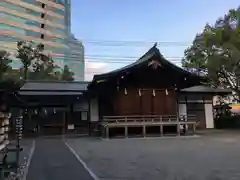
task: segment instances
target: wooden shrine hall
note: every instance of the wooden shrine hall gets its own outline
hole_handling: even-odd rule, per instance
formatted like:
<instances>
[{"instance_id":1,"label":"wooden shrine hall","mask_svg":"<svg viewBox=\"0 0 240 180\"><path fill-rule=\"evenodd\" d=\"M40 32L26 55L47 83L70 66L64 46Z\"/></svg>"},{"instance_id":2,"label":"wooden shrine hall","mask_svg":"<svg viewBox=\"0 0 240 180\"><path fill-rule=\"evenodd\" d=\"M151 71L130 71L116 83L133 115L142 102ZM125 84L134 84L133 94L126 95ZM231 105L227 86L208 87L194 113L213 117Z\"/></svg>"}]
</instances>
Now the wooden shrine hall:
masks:
<instances>
[{"instance_id":1,"label":"wooden shrine hall","mask_svg":"<svg viewBox=\"0 0 240 180\"><path fill-rule=\"evenodd\" d=\"M227 90L209 88L202 85L206 78L189 72L173 64L165 59L159 51L155 44L152 48L139 59L131 64L111 72L94 76L92 83L89 84L88 89L91 96L98 99L98 104L101 132L106 137L119 136L123 136L127 137L132 135L136 136L140 136L174 134L180 135L184 134L195 133L196 129L214 128L212 101L213 96L217 94L220 95L231 93Z\"/></svg>"}]
</instances>

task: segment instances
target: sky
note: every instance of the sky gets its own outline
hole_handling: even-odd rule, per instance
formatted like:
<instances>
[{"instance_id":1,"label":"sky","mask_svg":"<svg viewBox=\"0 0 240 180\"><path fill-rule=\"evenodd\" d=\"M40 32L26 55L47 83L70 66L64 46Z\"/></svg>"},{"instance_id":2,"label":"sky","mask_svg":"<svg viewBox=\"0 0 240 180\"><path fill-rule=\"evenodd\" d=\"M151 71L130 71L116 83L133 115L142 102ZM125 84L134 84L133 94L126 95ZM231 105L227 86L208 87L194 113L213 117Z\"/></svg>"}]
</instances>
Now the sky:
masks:
<instances>
[{"instance_id":1,"label":"sky","mask_svg":"<svg viewBox=\"0 0 240 180\"><path fill-rule=\"evenodd\" d=\"M85 48L85 57L86 65L85 74L86 80L90 80L93 74L98 74L118 68L128 64L136 60L153 46L153 42L157 42L161 53L169 60L180 66L180 60L183 55L185 49L190 46L196 34L202 31L206 23L214 24L217 19L227 13L229 9L236 8L240 5L239 0L230 0L226 1L220 0L173 0L169 1L165 0L72 0L71 29L76 38L82 41ZM143 43L130 43L127 41L135 41ZM132 57L122 60L118 57ZM116 42L106 43L106 41L118 41ZM119 41L125 42L119 45Z\"/></svg>"}]
</instances>

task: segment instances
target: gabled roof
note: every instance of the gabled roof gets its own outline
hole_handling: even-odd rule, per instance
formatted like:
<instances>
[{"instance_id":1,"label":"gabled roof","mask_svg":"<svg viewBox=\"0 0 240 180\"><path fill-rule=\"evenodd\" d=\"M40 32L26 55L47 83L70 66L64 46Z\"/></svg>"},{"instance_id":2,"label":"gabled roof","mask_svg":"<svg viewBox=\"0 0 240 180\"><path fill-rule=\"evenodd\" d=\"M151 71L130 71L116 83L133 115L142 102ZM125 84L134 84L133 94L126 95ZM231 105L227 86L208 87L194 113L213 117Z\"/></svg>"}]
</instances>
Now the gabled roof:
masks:
<instances>
[{"instance_id":1,"label":"gabled roof","mask_svg":"<svg viewBox=\"0 0 240 180\"><path fill-rule=\"evenodd\" d=\"M87 91L87 87L89 83L89 82L84 81L78 82L57 81L27 81L22 87L20 90L21 91L62 91L69 92L76 91L80 92L83 91Z\"/></svg>"},{"instance_id":2,"label":"gabled roof","mask_svg":"<svg viewBox=\"0 0 240 180\"><path fill-rule=\"evenodd\" d=\"M198 86L194 86L187 88L182 89L180 90L181 92L196 93L219 93L228 94L232 93L232 91L228 89L218 89L205 86L200 85Z\"/></svg>"},{"instance_id":3,"label":"gabled roof","mask_svg":"<svg viewBox=\"0 0 240 180\"><path fill-rule=\"evenodd\" d=\"M65 91L37 91L33 90L35 91L20 91L19 93L20 95L33 96L39 96L37 95L44 96L53 96L51 95L59 96L63 95L67 96L76 95L83 95L83 93L82 92L78 92L74 91L73 92Z\"/></svg>"},{"instance_id":4,"label":"gabled roof","mask_svg":"<svg viewBox=\"0 0 240 180\"><path fill-rule=\"evenodd\" d=\"M196 76L196 77L198 76L185 70L170 62L165 59L156 46L158 45L156 44L154 44L154 46L148 50L145 54L136 61L131 64L116 70L110 72L97 75L94 75L93 79L93 83L95 81L102 80L111 76L124 73L143 64L148 63L152 60L155 59L153 60L157 59L161 65L165 67L170 68L175 71L177 71L186 75Z\"/></svg>"}]
</instances>

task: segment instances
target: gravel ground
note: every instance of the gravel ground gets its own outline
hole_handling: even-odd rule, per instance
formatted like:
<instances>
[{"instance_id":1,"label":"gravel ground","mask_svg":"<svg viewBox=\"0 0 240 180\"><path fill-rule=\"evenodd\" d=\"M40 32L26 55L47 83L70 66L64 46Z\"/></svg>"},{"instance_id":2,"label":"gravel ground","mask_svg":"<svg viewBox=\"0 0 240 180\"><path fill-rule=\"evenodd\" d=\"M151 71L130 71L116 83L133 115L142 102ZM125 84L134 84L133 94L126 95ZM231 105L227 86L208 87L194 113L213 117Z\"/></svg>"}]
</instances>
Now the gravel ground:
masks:
<instances>
[{"instance_id":1,"label":"gravel ground","mask_svg":"<svg viewBox=\"0 0 240 180\"><path fill-rule=\"evenodd\" d=\"M20 147L24 149L20 152L19 163L22 165L28 161L29 157L33 144L33 140L27 139L25 139L20 141ZM16 162L16 152L9 152L8 154L7 161L10 162ZM15 149L16 147L16 141L11 141L11 143L7 146L11 149ZM26 166L23 170L24 174L26 172L27 168ZM12 171L16 171L13 169L9 170ZM25 161L23 160L26 159Z\"/></svg>"},{"instance_id":2,"label":"gravel ground","mask_svg":"<svg viewBox=\"0 0 240 180\"><path fill-rule=\"evenodd\" d=\"M33 140L29 139L24 139L20 141L20 147L24 149L20 152L20 163L23 163L24 162L24 158L27 158L28 160L30 152L33 144ZM16 142L14 141L12 141L10 147L16 147Z\"/></svg>"},{"instance_id":3,"label":"gravel ground","mask_svg":"<svg viewBox=\"0 0 240 180\"><path fill-rule=\"evenodd\" d=\"M28 160L30 152L33 144L33 140L28 139L24 139L20 141L20 147L24 149L20 152L20 164L23 164L24 162L24 158L27 158ZM13 152L9 153L9 160L12 161L10 160L15 160L16 158L16 152ZM16 143L15 141L11 141L11 144L7 147L11 148L15 148L16 147Z\"/></svg>"},{"instance_id":4,"label":"gravel ground","mask_svg":"<svg viewBox=\"0 0 240 180\"><path fill-rule=\"evenodd\" d=\"M240 133L233 132L235 133L217 133L204 136L177 138L140 139L124 139L106 140L83 138L68 139L67 142L78 154L85 162L92 171L102 180L240 180Z\"/></svg>"}]
</instances>

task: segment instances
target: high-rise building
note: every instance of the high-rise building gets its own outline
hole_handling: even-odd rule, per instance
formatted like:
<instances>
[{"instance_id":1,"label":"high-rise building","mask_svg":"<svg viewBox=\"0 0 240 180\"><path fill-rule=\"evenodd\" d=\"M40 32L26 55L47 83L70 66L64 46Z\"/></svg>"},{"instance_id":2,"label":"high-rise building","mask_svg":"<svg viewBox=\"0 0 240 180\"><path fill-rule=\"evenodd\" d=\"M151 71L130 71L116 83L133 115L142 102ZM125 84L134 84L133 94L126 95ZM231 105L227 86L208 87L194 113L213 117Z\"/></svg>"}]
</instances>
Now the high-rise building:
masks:
<instances>
[{"instance_id":1,"label":"high-rise building","mask_svg":"<svg viewBox=\"0 0 240 180\"><path fill-rule=\"evenodd\" d=\"M65 58L66 60L65 62L68 66L74 73L74 78L76 81L80 81L84 80L84 71L85 67L84 60L84 48L83 44L72 35L69 38L68 44L70 48L69 55Z\"/></svg>"},{"instance_id":2,"label":"high-rise building","mask_svg":"<svg viewBox=\"0 0 240 180\"><path fill-rule=\"evenodd\" d=\"M1 0L0 5L0 49L4 49L10 51L16 50L16 41L22 40L33 41L37 43L43 43L45 51L51 54L63 53L64 54L68 53L69 49L67 42L70 32L70 0ZM60 66L64 64L65 58L55 58L54 61Z\"/></svg>"},{"instance_id":3,"label":"high-rise building","mask_svg":"<svg viewBox=\"0 0 240 180\"><path fill-rule=\"evenodd\" d=\"M21 40L31 41L43 44L45 52L51 54L56 64L62 68L66 63L75 75L75 80L84 80L84 48L81 42L76 39L71 33L71 0L0 0L0 50L4 49L13 53L16 49L16 43ZM18 68L21 64L18 60L12 65Z\"/></svg>"}]
</instances>

